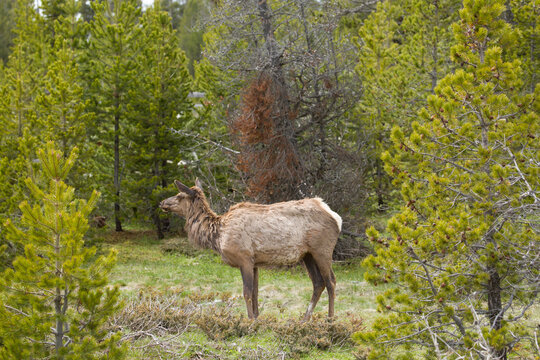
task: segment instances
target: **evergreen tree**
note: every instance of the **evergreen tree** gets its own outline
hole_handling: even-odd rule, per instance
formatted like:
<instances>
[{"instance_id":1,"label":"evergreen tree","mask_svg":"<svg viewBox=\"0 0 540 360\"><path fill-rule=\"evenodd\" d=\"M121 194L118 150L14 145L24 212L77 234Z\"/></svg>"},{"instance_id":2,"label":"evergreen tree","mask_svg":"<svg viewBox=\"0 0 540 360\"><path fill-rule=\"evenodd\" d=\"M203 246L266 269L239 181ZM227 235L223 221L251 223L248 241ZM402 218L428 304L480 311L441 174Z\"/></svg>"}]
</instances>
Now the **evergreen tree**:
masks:
<instances>
[{"instance_id":1,"label":"evergreen tree","mask_svg":"<svg viewBox=\"0 0 540 360\"><path fill-rule=\"evenodd\" d=\"M399 127L391 130L396 154L383 153L386 171L396 177L404 202L400 212L389 221L387 231L390 237L385 239L372 228L366 233L377 245L377 254L366 259L366 279L375 285L388 282L397 284L378 298L381 315L370 329L357 335L357 339L374 345L370 358L388 358L395 345L403 345L401 358L412 358L412 347L426 347L426 357L444 359L462 358L505 359L514 352L520 358L520 345L527 340L534 341L533 328L524 320L535 302L540 288L540 265L536 250L540 247L538 224L540 178L538 129L540 104L540 86L532 93L525 91L520 63L511 47L515 44L516 35L511 26L499 17L506 8L503 0L466 0L460 14L461 20L453 25L456 43L450 54L458 69L439 82L425 109L420 112L420 121L412 123L412 133L407 137Z\"/></svg>"},{"instance_id":2,"label":"evergreen tree","mask_svg":"<svg viewBox=\"0 0 540 360\"><path fill-rule=\"evenodd\" d=\"M533 0L514 0L510 2L511 13L517 29L519 30L521 35L519 45L515 47L517 53L523 64L524 72L525 90L532 92L540 79L539 73L540 65L540 7L537 1Z\"/></svg>"},{"instance_id":3,"label":"evergreen tree","mask_svg":"<svg viewBox=\"0 0 540 360\"><path fill-rule=\"evenodd\" d=\"M14 8L12 0L0 0L0 59L3 63L7 62L10 50L13 44L12 42L14 37L13 29L15 25L14 18Z\"/></svg>"},{"instance_id":4,"label":"evergreen tree","mask_svg":"<svg viewBox=\"0 0 540 360\"><path fill-rule=\"evenodd\" d=\"M131 182L129 186L132 193L133 206L152 219L157 231L158 238L164 238L164 226L158 204L164 197L163 190L172 183L177 174L178 162L182 159L183 143L185 143L180 136L174 134L170 129L181 129L190 118L193 110L188 97L191 86L191 80L187 70L185 55L178 45L176 34L172 27L170 16L161 10L157 1L153 8L149 8L142 17L141 23L146 46L144 46L137 60L141 67L135 90L131 93L133 116L137 121L128 128L131 151L126 156L129 165Z\"/></svg>"},{"instance_id":5,"label":"evergreen tree","mask_svg":"<svg viewBox=\"0 0 540 360\"><path fill-rule=\"evenodd\" d=\"M80 60L81 52L87 48L87 41L89 33L89 28L88 24L84 22L84 18L80 15L84 11L84 7L85 2L81 0L65 0L58 4L60 14L51 25L54 29L55 40L55 44L62 39L67 42L67 47L73 52L72 56L78 63Z\"/></svg>"},{"instance_id":6,"label":"evergreen tree","mask_svg":"<svg viewBox=\"0 0 540 360\"><path fill-rule=\"evenodd\" d=\"M429 92L433 93L435 87L438 81L448 73L452 66L451 60L447 56L453 43L451 24L459 19L458 11L461 6L462 2L458 0L409 0L394 2L402 7L402 17L399 22L399 32L402 36L402 46L400 62L407 76L407 85L412 89L408 97L407 115L410 119L414 118L418 110L425 105L425 94Z\"/></svg>"},{"instance_id":7,"label":"evergreen tree","mask_svg":"<svg viewBox=\"0 0 540 360\"><path fill-rule=\"evenodd\" d=\"M43 20L34 5L33 1L23 0L18 0L14 7L15 36L11 53L6 67L3 71L0 86L0 186L0 215L11 218L16 222L20 215L17 205L23 198L26 187L23 180L32 172L35 166L30 160L35 152L37 139L36 135L41 132L36 111L35 102L45 71L48 54L48 45L44 43L45 34L40 30ZM5 245L8 250L1 255L0 269L10 265L14 255L21 249L5 238L4 229L0 223L0 245Z\"/></svg>"},{"instance_id":8,"label":"evergreen tree","mask_svg":"<svg viewBox=\"0 0 540 360\"><path fill-rule=\"evenodd\" d=\"M82 100L82 88L79 84L80 79L77 65L74 60L73 52L68 47L68 42L59 37L55 49L55 61L48 67L48 71L44 79L44 91L37 97L38 110L45 133L43 137L55 141L62 152L67 156L73 147L78 146L85 143L85 125L91 115L85 112L88 103Z\"/></svg>"},{"instance_id":9,"label":"evergreen tree","mask_svg":"<svg viewBox=\"0 0 540 360\"><path fill-rule=\"evenodd\" d=\"M45 1L42 6L53 6L58 14L53 20L49 19L49 25L54 35L53 44L50 54L50 59L41 92L37 99L37 106L44 130L41 138L55 141L58 147L64 154L68 154L73 147L77 146L80 150L81 155L70 174L69 180L79 193L88 196L96 183L95 178L89 176L97 172L95 168L95 147L88 136L88 130L93 122L95 116L91 110L83 75L88 69L87 53L89 26L80 15L83 3L81 0Z\"/></svg>"},{"instance_id":10,"label":"evergreen tree","mask_svg":"<svg viewBox=\"0 0 540 360\"><path fill-rule=\"evenodd\" d=\"M372 181L369 187L374 190L378 210L388 209L395 189L391 185L391 179L384 171L380 156L384 150L391 146L390 135L391 128L396 125L403 127L405 133L410 133L410 124L418 111L424 105L426 93L432 92L438 80L450 70L451 62L446 55L452 43L450 25L457 19L457 8L461 2L456 0L417 0L397 1L389 0L378 4L376 10L368 16L358 31L358 60L357 71L361 79L364 91L355 112L358 122L358 140L365 143L363 151L367 154Z\"/></svg>"},{"instance_id":11,"label":"evergreen tree","mask_svg":"<svg viewBox=\"0 0 540 360\"><path fill-rule=\"evenodd\" d=\"M27 176L32 167L28 160L35 151L36 135L42 132L36 117L35 98L39 92L47 59L48 47L43 41L44 36L40 30L42 19L32 1L19 0L15 7L15 20L16 26L14 30L16 35L7 66L3 72L0 88L0 120L1 128L0 151L2 171L0 172L1 190L6 196L0 197L0 214L16 217L18 212L17 205L22 199L22 194L25 187L22 180ZM3 236L0 241L4 242Z\"/></svg>"},{"instance_id":12,"label":"evergreen tree","mask_svg":"<svg viewBox=\"0 0 540 360\"><path fill-rule=\"evenodd\" d=\"M34 101L47 67L49 50L48 42L44 33L41 29L43 25L43 20L38 11L34 6L33 1L27 0L18 0L15 10L16 14L16 21L14 45L5 72L5 82L3 86L3 94L6 98L3 113L6 118L9 133L16 137L22 137L25 128L30 129L34 134L38 134L40 130L35 121Z\"/></svg>"},{"instance_id":13,"label":"evergreen tree","mask_svg":"<svg viewBox=\"0 0 540 360\"><path fill-rule=\"evenodd\" d=\"M357 45L359 49L359 62L356 69L360 76L364 89L363 96L355 109L359 119L359 132L368 132L367 140L369 144L366 150L371 161L373 191L377 199L377 209L382 210L387 207L387 198L389 191L389 179L384 172L380 156L382 152L388 145L390 129L401 121L405 120L404 112L407 108L405 91L408 83L403 67L399 61L401 48L398 43L402 41L399 37L397 20L401 15L401 9L390 2L390 1L378 3L376 11L369 15L359 30L359 41Z\"/></svg>"},{"instance_id":14,"label":"evergreen tree","mask_svg":"<svg viewBox=\"0 0 540 360\"><path fill-rule=\"evenodd\" d=\"M184 168L192 178L198 177L202 179L204 184L213 184L205 189L213 200L212 204L217 207L219 211L226 211L231 204L222 191L226 188L229 192L238 185L238 171L231 165L239 151L233 149L228 126L223 120L229 116L230 103L236 100L226 85L230 81L225 79L232 74L220 70L209 63L207 59L203 59L199 62L194 63L194 71L195 75L192 87L194 89L192 101L195 110L193 120L185 125L186 134L185 138L191 138L191 143L196 145L197 153L192 152L186 162ZM204 161L193 155L198 153L204 157Z\"/></svg>"},{"instance_id":15,"label":"evergreen tree","mask_svg":"<svg viewBox=\"0 0 540 360\"><path fill-rule=\"evenodd\" d=\"M36 169L36 164L31 161L37 147L37 138L29 134L28 129L25 129L22 137L15 138L18 140L9 141L7 147L0 147L0 153L3 155L0 158L0 217L5 218L10 218L13 222L18 222L20 218L20 212L18 208L18 203L24 198L26 187L23 180ZM11 266L14 256L22 251L22 247L18 244L10 241L6 237L5 230L2 223L0 223L0 248L4 247L5 251L0 251L0 271L7 267Z\"/></svg>"},{"instance_id":16,"label":"evergreen tree","mask_svg":"<svg viewBox=\"0 0 540 360\"><path fill-rule=\"evenodd\" d=\"M93 136L108 146L103 155L113 158L114 164L111 170L113 179L113 189L111 199L114 204L115 231L122 231L121 196L121 185L124 168L121 162L121 158L123 150L123 128L129 120L127 116L128 94L138 76L138 70L136 58L141 30L139 23L140 8L135 0L115 0L110 2L106 1L93 1L92 6L95 13L91 26L90 46L89 53L90 65L88 73L96 116L96 121ZM108 158L104 158L103 163L110 162Z\"/></svg>"},{"instance_id":17,"label":"evergreen tree","mask_svg":"<svg viewBox=\"0 0 540 360\"><path fill-rule=\"evenodd\" d=\"M16 226L8 219L6 224L8 240L24 245L24 255L17 256L12 268L6 269L0 278L0 333L3 343L0 353L0 358L19 359L44 358L73 359L118 358L122 355L122 349L117 346L118 336L110 334L103 329L104 322L118 307L119 289L107 287L107 277L115 262L116 254L112 251L106 256L95 257L96 249L84 247L84 235L88 228L88 218L100 195L95 191L88 201L75 198L74 189L64 182L76 158L76 147L67 158L61 152L54 150L54 144L50 141L45 148L38 151L41 170L34 179L28 178L26 183L32 195L33 203L23 201L20 205L22 216L20 226Z\"/></svg>"},{"instance_id":18,"label":"evergreen tree","mask_svg":"<svg viewBox=\"0 0 540 360\"><path fill-rule=\"evenodd\" d=\"M90 105L88 100L84 99L82 83L79 67L76 61L76 51L71 48L73 42L64 38L57 31L55 44L51 56L52 62L48 67L48 71L43 81L43 86L36 100L36 105L40 126L43 130L39 137L43 141L53 140L65 156L76 146L81 150L81 159L70 174L70 182L83 194L90 193L95 184L83 175L91 172L93 150L89 143L86 128L93 121L94 115L89 109Z\"/></svg>"},{"instance_id":19,"label":"evergreen tree","mask_svg":"<svg viewBox=\"0 0 540 360\"><path fill-rule=\"evenodd\" d=\"M36 165L29 162L35 152L37 142L55 140L66 154L76 145L83 150L85 163L89 156L85 131L85 125L92 116L86 111L87 103L82 100L82 92L81 81L76 62L83 42L82 27L77 19L77 8L75 0L55 3L66 11L45 26L46 19L41 16L42 9L35 9L33 2L21 0L16 5L16 35L14 45L2 83L2 100L0 104L0 118L2 122L2 138L0 142L0 148L2 156L2 192L7 195L0 200L0 213L15 219L19 216L18 204L22 199L25 188L24 179L34 171ZM70 177L81 191L93 186L87 181L83 181L83 168L79 165ZM55 32L43 31L44 26L48 29L56 28ZM8 242L9 248L14 249L15 245ZM2 236L0 242L5 243L6 239ZM6 258L5 265L9 264L10 260Z\"/></svg>"},{"instance_id":20,"label":"evergreen tree","mask_svg":"<svg viewBox=\"0 0 540 360\"><path fill-rule=\"evenodd\" d=\"M90 23L92 20L94 16L94 12L91 6L91 0L81 0L81 5L80 12L82 19L85 23Z\"/></svg>"},{"instance_id":21,"label":"evergreen tree","mask_svg":"<svg viewBox=\"0 0 540 360\"><path fill-rule=\"evenodd\" d=\"M159 5L162 10L168 13L170 17L173 29L178 30L184 11L185 3L175 0L159 0Z\"/></svg>"},{"instance_id":22,"label":"evergreen tree","mask_svg":"<svg viewBox=\"0 0 540 360\"><path fill-rule=\"evenodd\" d=\"M203 43L203 33L204 35L203 23L204 19L209 16L209 8L210 4L205 0L204 1L196 0L188 0L182 8L183 11L178 24L178 35L181 48L183 49L189 61L188 67L191 74L194 74L194 62L201 60L201 47Z\"/></svg>"}]
</instances>

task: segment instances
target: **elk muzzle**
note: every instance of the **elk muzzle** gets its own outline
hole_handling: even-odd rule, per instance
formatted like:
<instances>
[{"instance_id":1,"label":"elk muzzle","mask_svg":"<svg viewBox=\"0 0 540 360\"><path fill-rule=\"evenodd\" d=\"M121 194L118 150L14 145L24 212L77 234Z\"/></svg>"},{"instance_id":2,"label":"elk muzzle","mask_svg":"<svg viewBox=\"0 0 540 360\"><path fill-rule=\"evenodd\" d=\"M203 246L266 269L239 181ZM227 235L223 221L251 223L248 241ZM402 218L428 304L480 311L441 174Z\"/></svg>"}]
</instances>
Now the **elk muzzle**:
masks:
<instances>
[{"instance_id":1,"label":"elk muzzle","mask_svg":"<svg viewBox=\"0 0 540 360\"><path fill-rule=\"evenodd\" d=\"M166 203L166 200L162 200L164 201L161 201L159 206L162 211L167 212L169 211L169 207Z\"/></svg>"}]
</instances>

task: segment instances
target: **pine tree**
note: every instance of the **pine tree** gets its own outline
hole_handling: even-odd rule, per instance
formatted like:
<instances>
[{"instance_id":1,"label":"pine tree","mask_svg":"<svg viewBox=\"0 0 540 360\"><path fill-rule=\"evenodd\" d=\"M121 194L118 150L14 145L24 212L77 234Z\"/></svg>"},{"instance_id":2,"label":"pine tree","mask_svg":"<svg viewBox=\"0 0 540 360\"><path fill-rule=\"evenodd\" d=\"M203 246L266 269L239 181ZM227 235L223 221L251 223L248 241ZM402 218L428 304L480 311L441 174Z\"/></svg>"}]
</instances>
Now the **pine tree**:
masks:
<instances>
[{"instance_id":1,"label":"pine tree","mask_svg":"<svg viewBox=\"0 0 540 360\"><path fill-rule=\"evenodd\" d=\"M38 134L40 130L35 121L35 112L33 106L34 101L47 67L49 50L48 42L44 33L41 29L43 25L43 20L32 1L26 0L18 0L15 10L16 15L15 40L5 73L5 82L3 86L3 93L7 109L3 108L3 115L7 117L8 127L12 129L7 131L14 136L22 137L25 128L29 128L34 134Z\"/></svg>"},{"instance_id":2,"label":"pine tree","mask_svg":"<svg viewBox=\"0 0 540 360\"><path fill-rule=\"evenodd\" d=\"M81 14L84 10L84 1L80 0L65 0L57 4L59 14L52 23L53 31L55 40L55 44L60 41L60 38L67 42L67 47L73 52L72 56L78 63L82 51L86 49L88 44L89 27ZM46 6L44 2L42 6Z\"/></svg>"},{"instance_id":3,"label":"pine tree","mask_svg":"<svg viewBox=\"0 0 540 360\"><path fill-rule=\"evenodd\" d=\"M519 30L521 35L519 45L515 47L519 57L523 62L525 87L526 90L532 92L540 80L539 72L540 66L540 6L536 0L512 0L510 3L511 14L513 15L513 20L516 24L516 28Z\"/></svg>"},{"instance_id":4,"label":"pine tree","mask_svg":"<svg viewBox=\"0 0 540 360\"><path fill-rule=\"evenodd\" d=\"M4 344L0 351L0 358L23 359L51 357L57 359L75 359L120 358L123 349L118 347L118 336L109 334L103 327L104 322L119 306L119 289L107 287L107 277L115 262L116 254L112 251L106 256L95 256L96 249L84 247L84 235L88 229L87 218L95 206L99 196L95 190L88 201L75 198L74 189L64 182L76 159L76 148L66 157L54 148L54 144L50 141L44 149L37 151L41 170L34 178L27 178L26 183L32 195L32 202L23 201L20 205L22 216L20 226L16 226L8 219L6 225L8 240L24 245L24 255L17 256L12 268L6 269L0 278L0 336Z\"/></svg>"},{"instance_id":5,"label":"pine tree","mask_svg":"<svg viewBox=\"0 0 540 360\"><path fill-rule=\"evenodd\" d=\"M74 146L78 147L81 155L69 177L70 183L77 189L78 193L88 196L96 183L95 178L88 176L97 172L95 168L95 148L87 135L94 119L94 114L91 110L82 74L88 71L87 51L89 30L89 25L85 23L80 15L82 1L78 0L64 0L42 2L43 13L49 14L47 27L51 29L52 43L47 70L40 93L36 100L38 110L44 130L40 137L45 141L52 140L56 142L58 147L66 156Z\"/></svg>"},{"instance_id":6,"label":"pine tree","mask_svg":"<svg viewBox=\"0 0 540 360\"><path fill-rule=\"evenodd\" d=\"M61 34L57 32L54 47L51 54L52 63L48 66L48 70L43 80L43 85L36 99L36 107L40 126L43 130L39 137L43 142L51 140L55 142L62 153L66 156L74 147L78 147L81 151L80 161L70 174L70 180L76 188L84 193L89 193L94 184L83 175L90 172L89 168L92 164L91 157L93 153L87 137L87 128L93 121L94 115L90 110L89 100L84 99L82 81L78 64L76 62L76 51L71 48L72 41L63 38Z\"/></svg>"},{"instance_id":7,"label":"pine tree","mask_svg":"<svg viewBox=\"0 0 540 360\"><path fill-rule=\"evenodd\" d=\"M78 6L75 0L56 2L55 6L62 9L61 14L48 22L42 15L45 11L41 8L37 9L32 1L19 0L16 7L16 36L8 64L3 74L0 107L0 117L2 124L2 138L0 142L0 152L2 156L0 179L2 183L0 191L5 194L0 201L0 213L15 219L19 217L18 203L22 200L23 194L26 187L23 180L33 172L36 166L29 161L35 152L37 143L52 140L56 141L66 155L76 144L82 151L85 166L91 154L87 145L85 128L92 115L87 111L88 103L82 99L83 93L77 62L80 55L84 36L84 27L77 18ZM69 176L79 191L88 190L93 185L81 175L86 172L80 161ZM0 234L0 243L6 243L11 250L16 246L8 242ZM52 2L46 2L41 5L46 8ZM7 258L4 264L9 264L12 259Z\"/></svg>"},{"instance_id":8,"label":"pine tree","mask_svg":"<svg viewBox=\"0 0 540 360\"><path fill-rule=\"evenodd\" d=\"M159 203L164 197L164 189L171 185L177 173L178 162L182 160L184 140L173 133L171 129L180 130L191 119L193 108L188 97L191 86L191 79L187 70L187 61L183 52L179 47L175 32L172 27L170 16L161 10L157 1L152 8L147 9L141 20L145 44L137 60L141 68L135 89L130 93L132 112L132 117L138 121L129 126L127 131L131 150L126 156L130 171L130 182L128 186L132 194L132 206L138 208L138 214L151 218L157 230L158 238L163 238L167 221L162 221Z\"/></svg>"},{"instance_id":9,"label":"pine tree","mask_svg":"<svg viewBox=\"0 0 540 360\"><path fill-rule=\"evenodd\" d=\"M372 183L371 187L375 193L378 210L388 209L394 197L390 177L384 172L380 154L391 145L390 130L395 125L401 126L406 134L410 132L410 123L414 120L419 109L424 106L426 93L432 92L438 80L450 70L451 62L446 55L452 43L450 25L457 19L457 8L461 2L456 0L417 0L397 1L389 0L378 4L376 10L369 15L358 30L358 64L356 70L360 77L364 91L355 111L359 131L357 137L361 140L364 133L365 152L370 163Z\"/></svg>"},{"instance_id":10,"label":"pine tree","mask_svg":"<svg viewBox=\"0 0 540 360\"><path fill-rule=\"evenodd\" d=\"M10 53L10 49L13 44L13 27L15 26L14 17L14 9L13 2L8 0L1 0L0 5L0 62L6 63L8 59Z\"/></svg>"},{"instance_id":11,"label":"pine tree","mask_svg":"<svg viewBox=\"0 0 540 360\"><path fill-rule=\"evenodd\" d=\"M401 5L403 17L399 25L399 32L402 36L402 48L400 62L408 76L407 85L413 90L409 101L408 118L414 118L418 110L425 105L425 94L433 91L438 81L448 73L452 66L452 62L447 55L453 43L451 24L459 19L458 11L462 2L458 0L408 0L395 2Z\"/></svg>"},{"instance_id":12,"label":"pine tree","mask_svg":"<svg viewBox=\"0 0 540 360\"><path fill-rule=\"evenodd\" d=\"M123 168L121 161L123 150L123 128L128 120L127 116L128 94L136 82L138 72L136 58L141 30L139 23L140 9L136 0L115 0L110 2L106 1L93 1L92 6L95 13L91 26L90 46L89 53L90 62L88 80L90 84L96 116L96 125L92 135L110 147L105 151L108 156L111 152L114 164L111 170L113 179L113 189L111 199L114 204L115 231L122 231L121 195ZM104 158L104 164L111 161Z\"/></svg>"},{"instance_id":13,"label":"pine tree","mask_svg":"<svg viewBox=\"0 0 540 360\"><path fill-rule=\"evenodd\" d=\"M42 136L57 143L61 151L67 156L73 147L81 145L85 140L85 125L91 115L84 112L88 102L82 101L82 88L79 84L80 79L77 65L74 60L73 52L69 48L68 42L58 36L54 53L56 60L50 64L43 83L45 90L36 99L41 123L46 132Z\"/></svg>"},{"instance_id":14,"label":"pine tree","mask_svg":"<svg viewBox=\"0 0 540 360\"><path fill-rule=\"evenodd\" d=\"M15 34L14 43L7 66L3 71L0 87L0 136L0 214L15 219L20 215L17 206L22 199L25 187L23 180L32 172L35 167L30 161L36 149L37 136L43 131L39 123L35 103L35 99L39 91L46 70L49 48L44 33L40 30L43 20L34 5L34 1L18 0L14 9L15 13ZM0 224L0 244L6 244L13 254L16 247L5 239L4 232ZM4 258L0 267L10 263L11 257Z\"/></svg>"},{"instance_id":15,"label":"pine tree","mask_svg":"<svg viewBox=\"0 0 540 360\"><path fill-rule=\"evenodd\" d=\"M460 13L461 20L453 25L456 43L450 54L458 69L440 81L417 122L412 123L412 133L407 137L399 127L391 130L396 153L384 152L385 169L396 178L404 201L400 212L388 222L388 239L372 228L366 232L376 245L377 254L366 259L366 279L374 284L397 283L378 298L380 315L371 329L357 335L358 340L374 345L370 358L388 358L395 345L403 348L401 358L412 358L411 348L419 346L426 348L425 356L442 359L464 358L505 359L511 354L521 357L521 343L533 340L534 324L528 324L526 319L538 297L540 264L536 254L540 244L538 222L540 177L538 132L540 86L532 94L524 89L521 66L512 48L517 34L500 16L506 8L503 0L466 0Z\"/></svg>"},{"instance_id":16,"label":"pine tree","mask_svg":"<svg viewBox=\"0 0 540 360\"><path fill-rule=\"evenodd\" d=\"M220 211L225 211L229 205L220 190L225 189L233 189L237 186L238 172L231 164L238 152L232 148L228 125L222 120L229 117L230 102L237 100L226 85L229 81L225 79L232 74L220 70L209 63L207 59L203 59L199 62L194 63L193 97L192 101L194 109L193 118L184 128L191 139L191 144L197 146L197 153L204 155L204 161L196 161L192 153L189 161L183 169L190 172L190 176L202 178L203 183L214 185L205 189L212 198L213 193L220 194L213 198L213 205L218 207ZM218 199L222 200L221 204Z\"/></svg>"},{"instance_id":17,"label":"pine tree","mask_svg":"<svg viewBox=\"0 0 540 360\"><path fill-rule=\"evenodd\" d=\"M179 19L177 28L180 45L189 61L188 66L190 73L194 75L194 62L201 60L201 47L203 43L203 38L204 30L202 29L202 25L204 18L209 16L209 10L210 4L208 1L188 0L182 8L182 15ZM174 26L174 19L173 21L173 28Z\"/></svg>"},{"instance_id":18,"label":"pine tree","mask_svg":"<svg viewBox=\"0 0 540 360\"><path fill-rule=\"evenodd\" d=\"M386 206L390 180L384 172L380 156L383 150L388 146L390 128L405 118L404 113L407 107L405 92L406 79L404 70L399 61L401 49L398 43L400 42L396 19L400 17L402 10L388 1L378 3L376 10L364 22L359 31L358 53L359 61L356 69L359 74L364 87L364 93L356 108L359 120L359 130L369 133L368 157L372 162L370 168L372 168L373 187L377 201L377 208L382 211Z\"/></svg>"}]
</instances>

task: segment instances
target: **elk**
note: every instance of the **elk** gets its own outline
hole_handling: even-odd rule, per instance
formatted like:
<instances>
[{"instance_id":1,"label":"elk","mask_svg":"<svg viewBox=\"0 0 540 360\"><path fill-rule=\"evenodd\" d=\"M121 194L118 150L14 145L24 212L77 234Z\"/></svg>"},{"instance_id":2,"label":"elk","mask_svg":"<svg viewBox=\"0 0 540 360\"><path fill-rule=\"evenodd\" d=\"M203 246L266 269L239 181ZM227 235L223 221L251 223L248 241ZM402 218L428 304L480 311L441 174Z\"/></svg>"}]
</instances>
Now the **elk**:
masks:
<instances>
[{"instance_id":1,"label":"elk","mask_svg":"<svg viewBox=\"0 0 540 360\"><path fill-rule=\"evenodd\" d=\"M332 269L332 254L341 230L342 218L319 198L314 198L263 205L245 202L234 205L223 215L217 215L211 208L202 190L201 184L196 179L196 185L191 188L175 180L179 193L162 201L160 207L163 211L175 213L186 219L185 229L191 242L199 247L211 249L219 253L226 264L240 269L243 282L243 293L249 319L253 319L258 317L258 270L259 266L290 265L303 261L313 284L312 297L304 316L304 321L309 320L324 289L327 289L329 300L328 316L332 318L334 314L334 306L336 279Z\"/></svg>"}]
</instances>

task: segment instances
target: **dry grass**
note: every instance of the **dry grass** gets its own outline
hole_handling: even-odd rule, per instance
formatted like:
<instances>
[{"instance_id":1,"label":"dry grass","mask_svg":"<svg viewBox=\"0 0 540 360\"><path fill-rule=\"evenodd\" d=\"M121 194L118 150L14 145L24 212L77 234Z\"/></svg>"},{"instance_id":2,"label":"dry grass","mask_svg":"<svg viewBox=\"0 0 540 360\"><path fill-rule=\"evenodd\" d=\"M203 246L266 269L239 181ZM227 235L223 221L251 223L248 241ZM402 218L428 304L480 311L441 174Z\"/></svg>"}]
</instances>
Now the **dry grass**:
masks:
<instances>
[{"instance_id":1,"label":"dry grass","mask_svg":"<svg viewBox=\"0 0 540 360\"><path fill-rule=\"evenodd\" d=\"M354 345L351 339L351 335L362 328L362 321L355 316L350 320L341 320L329 321L325 316L317 315L309 323L294 319L284 319L269 315L262 316L255 321L248 319L237 311L235 299L231 296L217 293L195 293L185 296L178 292L157 292L147 293L141 291L138 296L128 301L122 311L112 318L109 325L113 330L121 330L124 334L123 341L127 341L143 355L149 357L156 355L168 357L183 357L190 353L200 354L200 342L187 340L189 332L201 332L208 338L203 343L226 344L246 338L256 341L259 336L272 339L271 343L266 342L265 346L258 345L256 351L250 350L255 357L260 359L262 353L267 353L266 359L269 355L278 353L283 357L297 357L307 354L313 350L351 349ZM242 357L247 355L242 351Z\"/></svg>"}]
</instances>

